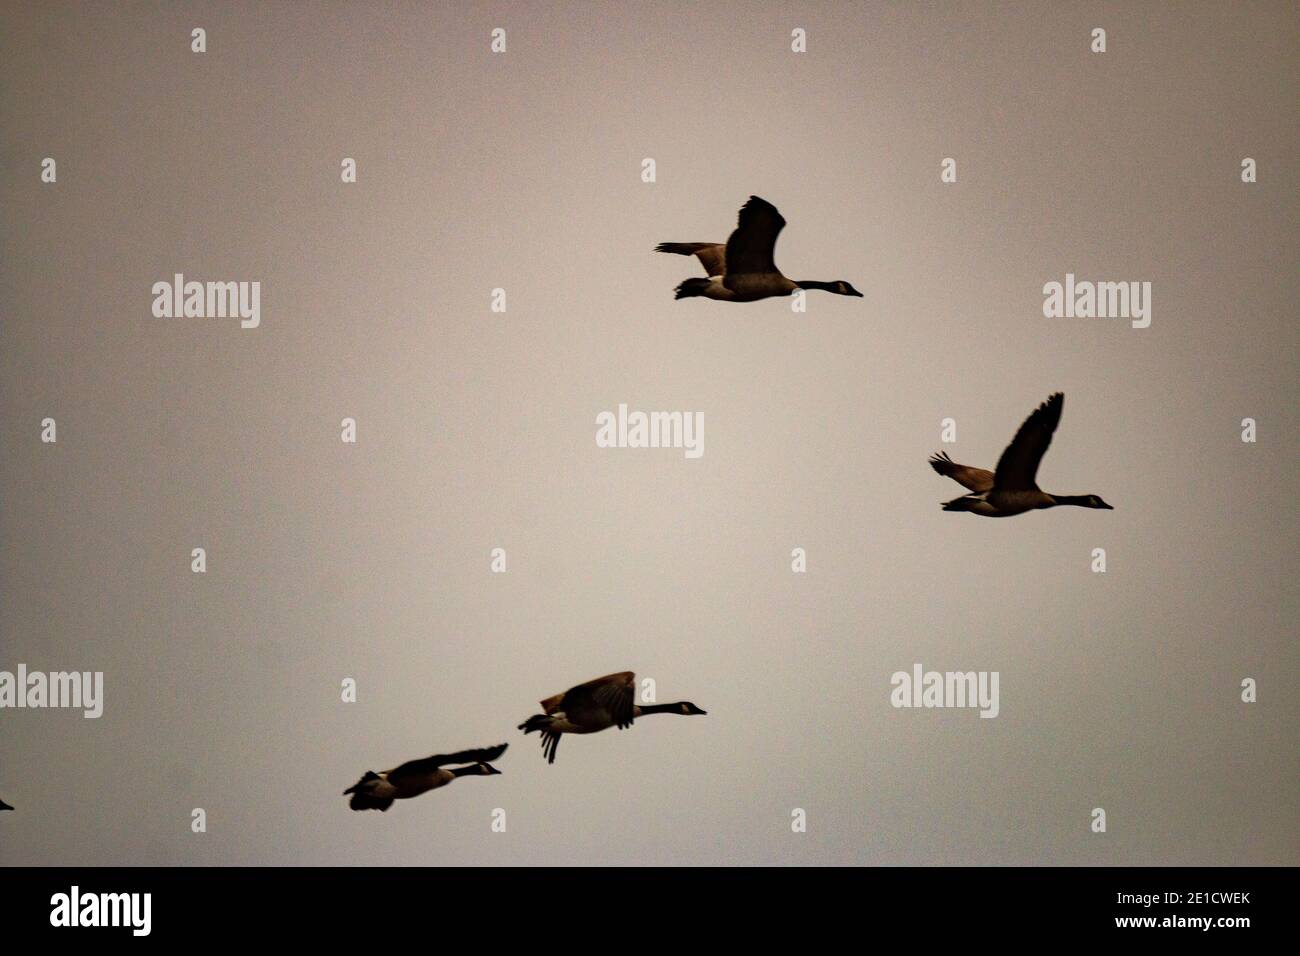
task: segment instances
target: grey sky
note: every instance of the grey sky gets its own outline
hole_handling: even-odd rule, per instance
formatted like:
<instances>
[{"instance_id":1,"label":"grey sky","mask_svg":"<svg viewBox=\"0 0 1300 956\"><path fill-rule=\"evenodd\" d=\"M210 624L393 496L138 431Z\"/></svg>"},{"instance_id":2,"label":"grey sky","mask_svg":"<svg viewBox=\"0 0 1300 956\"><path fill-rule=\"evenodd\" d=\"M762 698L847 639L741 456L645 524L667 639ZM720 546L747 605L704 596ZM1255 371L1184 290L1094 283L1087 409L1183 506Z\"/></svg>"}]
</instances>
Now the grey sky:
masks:
<instances>
[{"instance_id":1,"label":"grey sky","mask_svg":"<svg viewBox=\"0 0 1300 956\"><path fill-rule=\"evenodd\" d=\"M3 864L860 863L1297 864L1296 613L1297 18L1293 4L720 4L697 5L5 4L0 38L0 669L104 670L105 713L0 710L0 847ZM741 306L671 297L696 263L651 252L658 241L725 240L750 193L771 200L787 218L776 261L792 279L850 280L865 299L811 293L803 316L782 299ZM938 509L961 490L925 466L934 450L989 469L1024 417L1055 389L1066 393L1063 420L1039 475L1047 491L1102 494L1114 512L1063 509L995 522ZM656 679L659 700L691 699L710 713L563 741L554 767L515 727L549 694L623 668ZM509 740L499 777L471 778L382 814L349 812L341 792L369 767ZM236 319L154 319L150 286L175 274L262 282L260 329L241 330ZM1001 715L891 708L889 676L919 662L929 669L1000 671ZM1044 319L1041 287L1065 277L1153 282L1152 327L1111 319ZM619 406L704 413L706 454L596 447L595 416ZM488 52L494 26L508 29L508 53ZM1108 53L1088 52L1092 27L1107 29ZM791 548L808 550L808 574L790 573ZM341 158L357 158L358 183L339 182ZM491 548L507 549L508 573L489 573ZM58 444L38 441L43 417L58 420ZM356 446L338 440L345 415L359 422ZM359 681L359 703L339 701L342 678ZM1258 704L1239 701L1242 678L1259 681ZM792 28L808 30L808 53L789 52ZM939 182L942 158L958 160L958 183ZM493 287L507 289L508 313L488 311ZM58 160L57 184L39 182L43 157ZM939 444L944 417L957 419L958 443ZM1258 419L1258 443L1240 442L1242 418ZM190 833L191 808L207 810L208 833ZM1109 814L1105 836L1087 829L1095 806ZM1244 156L1258 160L1259 182L1239 181ZM202 546L209 571L190 573L189 549ZM207 54L189 52L194 26L207 29ZM1108 573L1089 572L1094 547L1107 549ZM790 833L793 807L807 810L808 833ZM640 182L642 158L657 160L658 182Z\"/></svg>"}]
</instances>

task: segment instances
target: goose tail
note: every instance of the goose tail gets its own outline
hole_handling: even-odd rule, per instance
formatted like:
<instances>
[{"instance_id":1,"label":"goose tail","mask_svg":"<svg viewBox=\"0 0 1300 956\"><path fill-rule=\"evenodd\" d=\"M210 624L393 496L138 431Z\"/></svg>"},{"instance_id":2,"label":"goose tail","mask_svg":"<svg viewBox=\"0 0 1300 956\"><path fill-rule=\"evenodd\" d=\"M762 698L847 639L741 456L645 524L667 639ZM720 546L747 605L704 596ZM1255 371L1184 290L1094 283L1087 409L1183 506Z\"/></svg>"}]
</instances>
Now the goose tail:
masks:
<instances>
[{"instance_id":1,"label":"goose tail","mask_svg":"<svg viewBox=\"0 0 1300 956\"><path fill-rule=\"evenodd\" d=\"M550 715L540 714L529 717L524 723L518 724L518 729L523 730L525 734L537 731L544 731L550 725L551 719Z\"/></svg>"},{"instance_id":2,"label":"goose tail","mask_svg":"<svg viewBox=\"0 0 1300 956\"><path fill-rule=\"evenodd\" d=\"M390 808L393 802L393 798L377 798L363 791L356 791L352 795L349 805L353 811L374 810L385 812Z\"/></svg>"},{"instance_id":3,"label":"goose tail","mask_svg":"<svg viewBox=\"0 0 1300 956\"><path fill-rule=\"evenodd\" d=\"M709 287L710 279L694 277L685 280L676 287L674 299L703 296Z\"/></svg>"},{"instance_id":4,"label":"goose tail","mask_svg":"<svg viewBox=\"0 0 1300 956\"><path fill-rule=\"evenodd\" d=\"M372 771L367 771L357 783L343 792L343 795L347 795L360 792L365 785L371 781L379 779L379 775Z\"/></svg>"}]
</instances>

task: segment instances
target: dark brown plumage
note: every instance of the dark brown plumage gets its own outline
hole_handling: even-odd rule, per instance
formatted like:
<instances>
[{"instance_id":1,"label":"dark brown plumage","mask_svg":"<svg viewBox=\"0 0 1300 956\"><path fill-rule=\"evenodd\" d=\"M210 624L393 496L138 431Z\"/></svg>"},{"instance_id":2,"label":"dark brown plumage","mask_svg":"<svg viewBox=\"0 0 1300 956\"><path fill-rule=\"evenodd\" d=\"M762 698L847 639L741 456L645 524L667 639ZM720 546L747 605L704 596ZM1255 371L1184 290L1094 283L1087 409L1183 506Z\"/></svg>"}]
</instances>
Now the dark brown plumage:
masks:
<instances>
[{"instance_id":1,"label":"dark brown plumage","mask_svg":"<svg viewBox=\"0 0 1300 956\"><path fill-rule=\"evenodd\" d=\"M992 489L994 481L994 473L988 470L959 464L953 461L945 451L932 456L929 461L934 470L940 474L952 478L974 492L981 493Z\"/></svg>"},{"instance_id":2,"label":"dark brown plumage","mask_svg":"<svg viewBox=\"0 0 1300 956\"><path fill-rule=\"evenodd\" d=\"M713 242L660 243L655 251L698 257L709 279L694 277L683 280L675 290L677 299L701 296L722 301L749 302L771 297L792 295L796 290L821 290L844 296L863 297L849 282L793 281L784 276L775 264L774 251L777 239L786 222L774 205L758 196L751 196L739 212L736 226L725 244Z\"/></svg>"},{"instance_id":3,"label":"dark brown plumage","mask_svg":"<svg viewBox=\"0 0 1300 956\"><path fill-rule=\"evenodd\" d=\"M774 259L774 250L777 239L786 222L774 205L756 196L751 196L739 212L737 226L728 239L726 246L726 266L731 274L774 273L778 272Z\"/></svg>"},{"instance_id":4,"label":"dark brown plumage","mask_svg":"<svg viewBox=\"0 0 1300 956\"><path fill-rule=\"evenodd\" d=\"M1029 511L1068 505L1107 510L1114 510L1097 495L1052 495L1042 491L1036 483L1037 471L1061 418L1064 394L1058 392L1053 394L1028 416L1002 454L994 472L956 463L944 452L932 455L928 462L935 471L960 483L972 493L943 503L944 511L962 511L988 517L1008 517Z\"/></svg>"},{"instance_id":5,"label":"dark brown plumage","mask_svg":"<svg viewBox=\"0 0 1300 956\"><path fill-rule=\"evenodd\" d=\"M543 699L540 703L544 713L531 716L517 728L527 733L540 731L544 755L549 763L554 763L560 737L567 733L582 734L595 733L613 726L623 729L631 726L637 717L657 713L670 713L682 715L702 715L707 713L689 701L638 705L634 702L635 672L617 672L580 684L562 693Z\"/></svg>"},{"instance_id":6,"label":"dark brown plumage","mask_svg":"<svg viewBox=\"0 0 1300 956\"><path fill-rule=\"evenodd\" d=\"M406 762L393 769L379 773L368 770L356 784L344 791L344 796L351 795L349 805L353 811L374 810L386 812L396 799L407 799L446 785L461 776L500 774L490 763L500 757L509 745L504 743L493 747L474 749L422 758ZM446 765L465 764L448 770Z\"/></svg>"},{"instance_id":7,"label":"dark brown plumage","mask_svg":"<svg viewBox=\"0 0 1300 956\"><path fill-rule=\"evenodd\" d=\"M1052 395L1027 418L999 459L994 475L993 486L1001 490L1037 490L1036 473L1060 420L1063 404L1063 392Z\"/></svg>"},{"instance_id":8,"label":"dark brown plumage","mask_svg":"<svg viewBox=\"0 0 1300 956\"><path fill-rule=\"evenodd\" d=\"M691 243L661 243L657 246L655 251L682 255L694 255L700 260L708 276L716 276L725 275L726 267L726 245L721 243L693 242Z\"/></svg>"}]
</instances>

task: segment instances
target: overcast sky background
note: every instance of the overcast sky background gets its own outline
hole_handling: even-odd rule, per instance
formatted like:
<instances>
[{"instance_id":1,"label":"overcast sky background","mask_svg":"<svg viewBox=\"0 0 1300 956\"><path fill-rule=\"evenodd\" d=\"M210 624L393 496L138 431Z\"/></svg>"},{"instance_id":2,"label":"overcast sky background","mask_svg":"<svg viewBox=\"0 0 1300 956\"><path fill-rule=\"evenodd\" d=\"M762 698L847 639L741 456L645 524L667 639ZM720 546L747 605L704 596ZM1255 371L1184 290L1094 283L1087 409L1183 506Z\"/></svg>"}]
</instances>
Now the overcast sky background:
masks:
<instances>
[{"instance_id":1,"label":"overcast sky background","mask_svg":"<svg viewBox=\"0 0 1300 956\"><path fill-rule=\"evenodd\" d=\"M105 715L5 709L0 721L0 852L3 864L808 864L1300 864L1296 608L1297 39L1294 4L717 4L4 4L0 46L0 669L103 670ZM775 202L788 221L775 258L791 278L852 281L865 299L811 293L802 316L784 298L741 306L671 297L696 262L651 252L658 241L725 240L750 193ZM934 450L989 469L1026 415L1055 389L1066 392L1063 420L1038 477L1047 491L1101 494L1116 510L1063 509L994 522L938 508L962 490L925 465ZM656 679L659 700L694 700L708 717L652 717L626 731L563 739L554 767L516 728L546 695L623 668ZM506 740L501 777L469 779L382 813L350 813L340 792L368 768ZM237 319L154 319L150 286L175 274L262 283L261 328L241 331ZM918 662L931 669L1000 671L1002 712L894 710L888 679ZM706 454L597 448L594 416L618 407L704 412ZM1042 285L1065 277L1153 282L1153 323L1042 317ZM190 573L190 548L207 548L208 573ZM491 548L507 549L508 573L489 573ZM44 416L58 420L58 444L38 441ZM358 160L358 183L340 183L341 158ZM1094 26L1108 30L1108 53L1088 51ZM1091 808L1106 808L1108 833L1089 832ZM1258 160L1258 184L1239 181L1244 156ZM940 183L942 158L957 158L958 183ZM345 416L358 420L357 445L338 440ZM808 574L790 573L793 547L807 549ZM792 28L808 30L808 53L790 53ZM508 53L488 51L495 26L508 30ZM488 310L493 287L507 289L508 313ZM1259 703L1240 702L1244 677L1259 681ZM39 182L43 157L57 159L57 184ZM957 419L958 443L940 445L944 417ZM1258 419L1258 443L1240 441L1242 418ZM207 810L208 833L189 832L193 807ZM208 53L189 52L194 26L206 28ZM344 677L358 680L359 702L339 701ZM1107 549L1108 573L1089 572L1095 547ZM642 158L657 160L658 182L640 182ZM807 810L808 833L790 832L794 807ZM506 809L508 832L490 832L492 809Z\"/></svg>"}]
</instances>

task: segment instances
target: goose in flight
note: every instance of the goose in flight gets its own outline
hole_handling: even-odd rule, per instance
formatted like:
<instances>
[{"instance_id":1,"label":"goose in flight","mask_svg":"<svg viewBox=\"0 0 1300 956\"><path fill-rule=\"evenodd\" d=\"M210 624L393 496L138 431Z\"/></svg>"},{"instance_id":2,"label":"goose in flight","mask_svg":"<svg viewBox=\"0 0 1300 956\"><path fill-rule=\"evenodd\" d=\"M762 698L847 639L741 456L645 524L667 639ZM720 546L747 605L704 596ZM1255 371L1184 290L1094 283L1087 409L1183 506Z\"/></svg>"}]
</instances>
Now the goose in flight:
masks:
<instances>
[{"instance_id":1,"label":"goose in flight","mask_svg":"<svg viewBox=\"0 0 1300 956\"><path fill-rule=\"evenodd\" d=\"M777 269L774 260L774 249L778 235L786 222L773 204L752 195L739 212L738 225L725 244L708 242L660 243L655 251L685 255L696 255L709 278L690 278L677 285L675 299L700 296L723 301L748 302L776 296L789 296L797 289L818 289L841 295L863 297L849 282L791 281Z\"/></svg>"},{"instance_id":2,"label":"goose in flight","mask_svg":"<svg viewBox=\"0 0 1300 956\"><path fill-rule=\"evenodd\" d=\"M597 732L613 726L623 729L631 726L636 718L657 713L667 713L690 716L708 713L688 701L659 704L634 704L635 676L633 672L619 672L587 682L539 702L545 713L532 716L518 727L526 733L540 730L543 750L549 764L554 763L560 735L567 733L585 734Z\"/></svg>"},{"instance_id":3,"label":"goose in flight","mask_svg":"<svg viewBox=\"0 0 1300 956\"><path fill-rule=\"evenodd\" d=\"M368 770L355 785L344 791L344 795L351 795L350 808L355 811L374 809L386 812L395 799L408 799L448 784L461 776L501 774L489 763L501 756L509 745L504 743L494 747L468 750L450 754L433 756L404 763L393 769L378 774ZM449 763L467 765L448 768Z\"/></svg>"},{"instance_id":4,"label":"goose in flight","mask_svg":"<svg viewBox=\"0 0 1300 956\"><path fill-rule=\"evenodd\" d=\"M944 511L965 511L984 516L999 517L1016 515L1027 511L1065 505L1110 510L1114 508L1095 495L1052 495L1041 490L1036 483L1036 473L1059 422L1063 404L1063 393L1055 393L1027 418L999 459L995 472L956 463L943 451L928 460L936 472L951 478L969 489L971 493L944 503Z\"/></svg>"}]
</instances>

